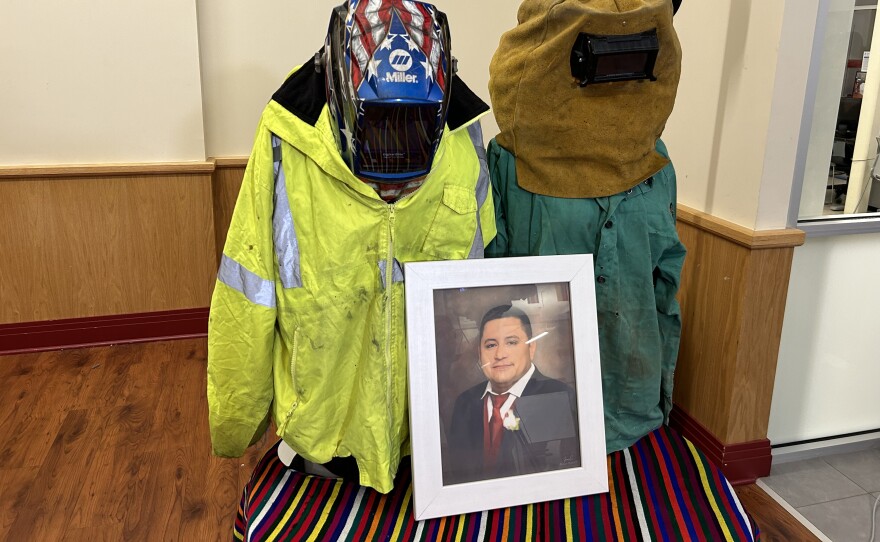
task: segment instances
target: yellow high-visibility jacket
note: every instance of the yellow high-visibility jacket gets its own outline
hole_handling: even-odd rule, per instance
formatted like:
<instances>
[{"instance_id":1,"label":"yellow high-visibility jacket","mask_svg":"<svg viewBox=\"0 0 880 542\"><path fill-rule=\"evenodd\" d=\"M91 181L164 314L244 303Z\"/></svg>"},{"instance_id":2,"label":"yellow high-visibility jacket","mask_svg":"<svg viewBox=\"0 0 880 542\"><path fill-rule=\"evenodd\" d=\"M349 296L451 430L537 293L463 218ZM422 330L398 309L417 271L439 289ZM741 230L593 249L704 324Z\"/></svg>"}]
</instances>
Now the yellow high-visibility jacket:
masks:
<instances>
[{"instance_id":1,"label":"yellow high-visibility jacket","mask_svg":"<svg viewBox=\"0 0 880 542\"><path fill-rule=\"evenodd\" d=\"M409 453L403 267L405 262L480 257L495 234L494 208L478 118L489 108L455 77L446 129L429 174L419 189L392 204L384 203L371 187L354 177L338 153L326 104L323 76L309 62L289 77L264 109L229 230L211 306L209 330L208 400L212 443L216 455L236 457L263 434L271 413L281 437L304 458L323 463L334 457L353 456L358 462L361 484L388 493L401 458Z\"/></svg>"}]
</instances>

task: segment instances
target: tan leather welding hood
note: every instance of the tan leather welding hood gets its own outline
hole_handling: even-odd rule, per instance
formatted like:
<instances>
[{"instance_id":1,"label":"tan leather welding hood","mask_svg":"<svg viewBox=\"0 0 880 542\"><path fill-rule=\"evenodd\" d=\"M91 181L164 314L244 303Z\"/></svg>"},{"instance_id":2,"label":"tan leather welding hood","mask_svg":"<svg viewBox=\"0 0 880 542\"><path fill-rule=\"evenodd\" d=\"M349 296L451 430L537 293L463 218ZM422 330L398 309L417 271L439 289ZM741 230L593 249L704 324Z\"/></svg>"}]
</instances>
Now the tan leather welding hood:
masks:
<instances>
[{"instance_id":1,"label":"tan leather welding hood","mask_svg":"<svg viewBox=\"0 0 880 542\"><path fill-rule=\"evenodd\" d=\"M518 25L503 35L491 62L489 87L494 113L501 131L496 141L516 156L518 185L537 194L571 198L608 196L629 189L653 175L669 162L655 151L655 145L673 108L680 72L681 48L673 26L673 6L671 0L523 0L518 12ZM614 80L612 66L624 57L618 54L621 48L633 51L650 50L652 41L654 51L638 58L648 58L647 74L641 79ZM576 73L577 65L593 55L591 73ZM645 66L631 69L637 72Z\"/></svg>"}]
</instances>

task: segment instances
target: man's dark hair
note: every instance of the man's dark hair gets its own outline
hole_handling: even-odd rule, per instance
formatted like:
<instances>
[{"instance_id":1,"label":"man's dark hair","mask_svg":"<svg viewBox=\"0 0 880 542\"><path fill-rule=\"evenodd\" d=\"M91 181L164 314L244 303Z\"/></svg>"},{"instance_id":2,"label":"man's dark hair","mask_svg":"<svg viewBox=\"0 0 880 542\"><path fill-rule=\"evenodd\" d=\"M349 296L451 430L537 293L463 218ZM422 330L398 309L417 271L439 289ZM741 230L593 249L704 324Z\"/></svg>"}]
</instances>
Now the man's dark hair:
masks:
<instances>
[{"instance_id":1,"label":"man's dark hair","mask_svg":"<svg viewBox=\"0 0 880 542\"><path fill-rule=\"evenodd\" d=\"M519 318L528 340L532 337L532 329L530 320L526 313L519 309L509 304L494 307L485 313L481 321L479 337L479 343L481 343L485 326L489 321L510 317Z\"/></svg>"}]
</instances>

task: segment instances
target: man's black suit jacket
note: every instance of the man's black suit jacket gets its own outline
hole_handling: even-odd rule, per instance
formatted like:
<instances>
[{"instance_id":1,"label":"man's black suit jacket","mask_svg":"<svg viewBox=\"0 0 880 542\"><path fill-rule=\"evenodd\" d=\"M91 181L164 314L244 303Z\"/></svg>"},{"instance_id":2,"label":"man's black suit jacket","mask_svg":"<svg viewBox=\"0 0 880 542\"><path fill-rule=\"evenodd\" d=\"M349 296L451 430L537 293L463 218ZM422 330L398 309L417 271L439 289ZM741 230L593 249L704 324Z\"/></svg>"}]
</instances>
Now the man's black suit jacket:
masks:
<instances>
[{"instance_id":1,"label":"man's black suit jacket","mask_svg":"<svg viewBox=\"0 0 880 542\"><path fill-rule=\"evenodd\" d=\"M483 434L486 403L483 396L488 382L484 381L461 393L455 402L446 449L442 453L444 485L560 469L559 453L550 453L547 443L529 444L520 431L504 430L497 462L494 469L483 465ZM573 419L577 428L577 419L575 395L571 387L561 381L544 376L536 369L523 391L522 397L564 391L568 396ZM562 442L563 454L569 455L577 452L577 438ZM516 400L512 407L516 415Z\"/></svg>"}]
</instances>

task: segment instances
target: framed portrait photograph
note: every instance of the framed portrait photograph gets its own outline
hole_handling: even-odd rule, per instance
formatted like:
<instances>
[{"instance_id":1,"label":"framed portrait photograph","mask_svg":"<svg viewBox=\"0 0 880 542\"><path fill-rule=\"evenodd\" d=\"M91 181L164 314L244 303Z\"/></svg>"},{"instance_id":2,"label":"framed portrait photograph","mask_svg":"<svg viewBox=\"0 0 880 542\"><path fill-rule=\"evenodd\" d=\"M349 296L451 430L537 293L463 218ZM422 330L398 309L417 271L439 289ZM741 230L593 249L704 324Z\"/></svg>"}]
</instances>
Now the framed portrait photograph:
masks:
<instances>
[{"instance_id":1,"label":"framed portrait photograph","mask_svg":"<svg viewBox=\"0 0 880 542\"><path fill-rule=\"evenodd\" d=\"M410 263L405 265L410 417L414 492L414 515L419 520L598 493L608 491L602 394L592 255L565 255Z\"/></svg>"}]
</instances>

